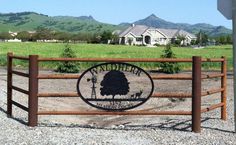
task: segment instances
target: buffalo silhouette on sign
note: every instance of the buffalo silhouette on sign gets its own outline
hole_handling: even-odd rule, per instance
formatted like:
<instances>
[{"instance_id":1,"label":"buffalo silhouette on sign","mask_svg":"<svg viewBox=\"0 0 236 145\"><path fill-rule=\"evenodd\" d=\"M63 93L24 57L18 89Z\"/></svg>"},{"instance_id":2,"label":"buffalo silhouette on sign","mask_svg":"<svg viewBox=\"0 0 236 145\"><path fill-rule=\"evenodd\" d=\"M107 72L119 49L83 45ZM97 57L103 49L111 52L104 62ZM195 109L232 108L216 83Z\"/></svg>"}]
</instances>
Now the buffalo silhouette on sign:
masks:
<instances>
[{"instance_id":1,"label":"buffalo silhouette on sign","mask_svg":"<svg viewBox=\"0 0 236 145\"><path fill-rule=\"evenodd\" d=\"M115 95L127 95L129 91L129 83L124 73L120 71L114 70L112 70L105 74L103 79L100 84L101 86L100 90L102 91L100 93L102 96L107 95L112 95L112 99L114 99Z\"/></svg>"}]
</instances>

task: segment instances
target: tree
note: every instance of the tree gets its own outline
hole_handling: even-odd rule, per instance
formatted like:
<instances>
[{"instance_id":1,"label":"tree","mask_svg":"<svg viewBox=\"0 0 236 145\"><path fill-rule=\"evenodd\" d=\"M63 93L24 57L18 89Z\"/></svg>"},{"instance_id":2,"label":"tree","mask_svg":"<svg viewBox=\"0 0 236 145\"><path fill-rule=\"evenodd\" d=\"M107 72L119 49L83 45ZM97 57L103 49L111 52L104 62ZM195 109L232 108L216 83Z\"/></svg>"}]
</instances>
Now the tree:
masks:
<instances>
[{"instance_id":1,"label":"tree","mask_svg":"<svg viewBox=\"0 0 236 145\"><path fill-rule=\"evenodd\" d=\"M0 39L4 40L8 40L14 38L7 32L3 32L1 33L0 34Z\"/></svg>"},{"instance_id":2,"label":"tree","mask_svg":"<svg viewBox=\"0 0 236 145\"><path fill-rule=\"evenodd\" d=\"M55 32L53 36L53 39L59 40L67 42L69 41L71 36L70 35L69 33L63 32Z\"/></svg>"},{"instance_id":3,"label":"tree","mask_svg":"<svg viewBox=\"0 0 236 145\"><path fill-rule=\"evenodd\" d=\"M51 40L52 39L54 34L53 33L50 29L46 28L38 27L40 28L37 28L36 34L35 38L36 36L37 40Z\"/></svg>"},{"instance_id":4,"label":"tree","mask_svg":"<svg viewBox=\"0 0 236 145\"><path fill-rule=\"evenodd\" d=\"M112 32L110 31L104 31L101 35L101 42L103 43L107 43L109 42L107 41L112 39Z\"/></svg>"},{"instance_id":5,"label":"tree","mask_svg":"<svg viewBox=\"0 0 236 145\"><path fill-rule=\"evenodd\" d=\"M232 38L232 36L231 35L227 35L226 38L226 43L228 44L232 44L233 43Z\"/></svg>"},{"instance_id":6,"label":"tree","mask_svg":"<svg viewBox=\"0 0 236 145\"><path fill-rule=\"evenodd\" d=\"M112 34L112 38L111 43L114 44L119 44L119 35L117 34Z\"/></svg>"},{"instance_id":7,"label":"tree","mask_svg":"<svg viewBox=\"0 0 236 145\"><path fill-rule=\"evenodd\" d=\"M190 44L193 45L197 44L196 43L196 40L191 40Z\"/></svg>"},{"instance_id":8,"label":"tree","mask_svg":"<svg viewBox=\"0 0 236 145\"><path fill-rule=\"evenodd\" d=\"M77 62L76 62L67 61L60 63L57 68L56 70L57 72L66 73L78 73L79 71L79 63ZM65 46L65 47L62 54L61 53L60 57L67 58L76 58L76 54L75 53L71 48L68 43Z\"/></svg>"},{"instance_id":9,"label":"tree","mask_svg":"<svg viewBox=\"0 0 236 145\"><path fill-rule=\"evenodd\" d=\"M161 70L162 72L170 74L177 73L181 71L181 69L178 63L174 62L164 62L160 64ZM163 55L162 53L161 58L176 58L174 53L173 52L171 48L171 45L169 44L167 46L166 44L166 48L163 51ZM171 101L174 102L179 101L177 100L181 101L183 101L186 100L182 98L178 99L174 98L170 98Z\"/></svg>"},{"instance_id":10,"label":"tree","mask_svg":"<svg viewBox=\"0 0 236 145\"><path fill-rule=\"evenodd\" d=\"M178 35L177 38L178 41L179 39L179 46L184 45L185 45L185 43L186 37L183 35Z\"/></svg>"},{"instance_id":11,"label":"tree","mask_svg":"<svg viewBox=\"0 0 236 145\"><path fill-rule=\"evenodd\" d=\"M100 90L102 91L100 93L102 96L107 95L112 95L113 100L116 94L117 95L126 95L129 91L129 83L124 73L120 71L114 70L112 70L105 74L104 78L103 79L100 84L102 86Z\"/></svg>"},{"instance_id":12,"label":"tree","mask_svg":"<svg viewBox=\"0 0 236 145\"><path fill-rule=\"evenodd\" d=\"M129 45L132 45L133 43L133 38L132 37L128 37L128 41Z\"/></svg>"},{"instance_id":13,"label":"tree","mask_svg":"<svg viewBox=\"0 0 236 145\"><path fill-rule=\"evenodd\" d=\"M162 72L170 74L177 73L181 70L179 64L175 62L163 62L161 63L160 64L161 70ZM173 52L171 48L171 45L169 44L168 43L163 51L163 55L162 53L161 58L176 58L174 53Z\"/></svg>"},{"instance_id":14,"label":"tree","mask_svg":"<svg viewBox=\"0 0 236 145\"><path fill-rule=\"evenodd\" d=\"M174 44L178 46L181 46L181 40L177 39L175 41L174 39Z\"/></svg>"},{"instance_id":15,"label":"tree","mask_svg":"<svg viewBox=\"0 0 236 145\"><path fill-rule=\"evenodd\" d=\"M19 32L16 37L17 38L23 41L28 41L32 39L31 36L31 34L26 31L21 31L23 32Z\"/></svg>"},{"instance_id":16,"label":"tree","mask_svg":"<svg viewBox=\"0 0 236 145\"><path fill-rule=\"evenodd\" d=\"M227 41L225 37L224 36L220 36L219 39L218 39L220 44L226 44L226 40Z\"/></svg>"},{"instance_id":17,"label":"tree","mask_svg":"<svg viewBox=\"0 0 236 145\"><path fill-rule=\"evenodd\" d=\"M208 39L208 35L204 32L201 31L201 29L197 35L196 45L197 43L199 46L203 46L207 45Z\"/></svg>"}]
</instances>

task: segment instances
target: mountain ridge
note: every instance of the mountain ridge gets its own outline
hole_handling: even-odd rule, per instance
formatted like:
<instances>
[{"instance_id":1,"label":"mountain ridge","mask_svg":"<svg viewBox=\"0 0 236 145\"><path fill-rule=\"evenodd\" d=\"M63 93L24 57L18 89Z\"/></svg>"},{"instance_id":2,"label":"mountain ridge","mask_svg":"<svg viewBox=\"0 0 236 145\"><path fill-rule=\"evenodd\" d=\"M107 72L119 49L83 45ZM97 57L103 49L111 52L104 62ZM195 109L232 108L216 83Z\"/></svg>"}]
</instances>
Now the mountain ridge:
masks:
<instances>
[{"instance_id":1,"label":"mountain ridge","mask_svg":"<svg viewBox=\"0 0 236 145\"><path fill-rule=\"evenodd\" d=\"M154 14L151 14L151 15L143 19L133 22L135 24L142 25L146 25L152 27L162 28L173 29L182 29L186 31L190 32L194 34L197 34L200 30L204 32L210 36L213 37L219 36L232 34L232 30L229 29L223 26L214 26L210 24L204 23L191 24L185 23L175 23L167 21L158 17Z\"/></svg>"},{"instance_id":2,"label":"mountain ridge","mask_svg":"<svg viewBox=\"0 0 236 145\"><path fill-rule=\"evenodd\" d=\"M124 29L128 27L132 24L141 25L146 25L152 27L162 28L175 29L182 29L191 33L196 34L201 30L205 32L210 36L214 37L216 36L227 35L232 34L232 30L228 29L223 26L214 26L210 24L204 23L191 24L185 23L176 23L168 21L158 17L154 13L145 18L136 21L131 23L124 22L117 25L100 22L95 19L91 15L87 16L77 16L79 17L71 16L50 16L34 12L21 12L19 13L0 13L0 32L15 31L30 31L35 30L39 27L45 27L57 31L67 32L74 33L99 33L107 30L112 31L119 29Z\"/></svg>"}]
</instances>

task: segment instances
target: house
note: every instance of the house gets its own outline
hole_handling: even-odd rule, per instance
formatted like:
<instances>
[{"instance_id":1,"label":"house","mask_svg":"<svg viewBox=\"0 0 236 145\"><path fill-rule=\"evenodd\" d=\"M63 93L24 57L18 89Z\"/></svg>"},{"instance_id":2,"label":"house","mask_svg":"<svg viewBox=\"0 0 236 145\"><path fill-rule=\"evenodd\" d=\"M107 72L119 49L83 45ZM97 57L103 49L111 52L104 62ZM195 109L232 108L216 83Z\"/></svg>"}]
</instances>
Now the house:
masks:
<instances>
[{"instance_id":1,"label":"house","mask_svg":"<svg viewBox=\"0 0 236 145\"><path fill-rule=\"evenodd\" d=\"M18 34L18 32L14 32L11 31L7 32L11 35L12 39L4 40L7 42L22 42L22 40L16 38L16 37Z\"/></svg>"},{"instance_id":2,"label":"house","mask_svg":"<svg viewBox=\"0 0 236 145\"><path fill-rule=\"evenodd\" d=\"M13 39L5 40L5 42L22 42L22 40L15 38Z\"/></svg>"},{"instance_id":3,"label":"house","mask_svg":"<svg viewBox=\"0 0 236 145\"><path fill-rule=\"evenodd\" d=\"M181 43L182 45L186 45L190 44L192 40L196 40L197 38L195 35L180 29L166 29L150 27L143 25L135 25L133 24L125 30L120 32L118 31L114 32L117 33L119 36L119 44L132 45L156 45L154 44L163 45L167 45L168 43L172 43L179 38L179 36L183 37L185 39L182 39Z\"/></svg>"},{"instance_id":4,"label":"house","mask_svg":"<svg viewBox=\"0 0 236 145\"><path fill-rule=\"evenodd\" d=\"M18 34L18 32L14 32L10 31L8 32L12 37L16 37Z\"/></svg>"}]
</instances>

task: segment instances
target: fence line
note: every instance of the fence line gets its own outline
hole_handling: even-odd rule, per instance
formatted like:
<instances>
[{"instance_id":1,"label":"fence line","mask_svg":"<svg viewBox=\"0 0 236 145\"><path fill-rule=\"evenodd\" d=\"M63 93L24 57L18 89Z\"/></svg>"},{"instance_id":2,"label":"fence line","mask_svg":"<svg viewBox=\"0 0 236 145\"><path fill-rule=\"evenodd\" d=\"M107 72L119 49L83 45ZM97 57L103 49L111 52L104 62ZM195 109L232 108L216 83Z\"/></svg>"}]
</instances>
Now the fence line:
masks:
<instances>
[{"instance_id":1,"label":"fence line","mask_svg":"<svg viewBox=\"0 0 236 145\"><path fill-rule=\"evenodd\" d=\"M217 59L202 59L201 57L195 56L191 59L176 59L154 58L41 58L36 55L31 55L28 57L16 56L12 53L8 53L7 56L8 61L7 62L7 73L7 114L12 117L12 104L28 112L28 126L37 126L38 120L38 115L192 115L192 131L198 133L201 131L201 113L207 112L221 107L221 119L226 121L226 85L227 77L226 58L224 57ZM69 61L92 62L181 62L192 63L192 75L187 74L185 75L150 75L153 80L161 79L164 80L192 80L192 93L178 93L174 92L170 93L153 93L151 97L154 98L192 98L192 111L147 111L143 110L131 111L116 112L98 111L38 111L38 98L43 97L79 97L78 93L42 93L38 92L38 81L41 79L79 79L81 75L61 74L39 74L39 62L43 62L46 61ZM206 108L201 109L201 98L216 93L221 93L221 101L219 104L215 104ZM203 62L221 62L221 73L203 74L201 68ZM221 88L217 88L202 92L201 87L202 80L207 79L211 79L214 78L221 78ZM12 78L13 74L29 78L29 90L25 90L17 87L13 85ZM13 59L17 59L24 60L29 62L29 74L20 72L13 69ZM22 105L12 100L12 89L28 95L28 107Z\"/></svg>"}]
</instances>

